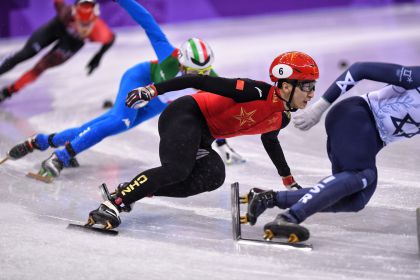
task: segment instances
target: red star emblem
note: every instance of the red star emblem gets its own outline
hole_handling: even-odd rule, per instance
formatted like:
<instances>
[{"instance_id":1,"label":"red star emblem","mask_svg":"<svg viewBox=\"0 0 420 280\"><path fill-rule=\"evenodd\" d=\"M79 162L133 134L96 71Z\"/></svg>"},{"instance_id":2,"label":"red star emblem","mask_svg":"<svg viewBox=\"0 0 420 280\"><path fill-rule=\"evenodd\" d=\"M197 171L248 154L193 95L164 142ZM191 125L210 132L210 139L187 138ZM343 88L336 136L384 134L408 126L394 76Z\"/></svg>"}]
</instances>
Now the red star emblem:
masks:
<instances>
[{"instance_id":1,"label":"red star emblem","mask_svg":"<svg viewBox=\"0 0 420 280\"><path fill-rule=\"evenodd\" d=\"M254 110L250 112L246 112L243 107L241 107L241 111L239 115L234 116L234 118L240 121L240 125L241 127L246 124L249 123L247 124L251 125L255 123L255 120L252 118L256 111L257 110Z\"/></svg>"}]
</instances>

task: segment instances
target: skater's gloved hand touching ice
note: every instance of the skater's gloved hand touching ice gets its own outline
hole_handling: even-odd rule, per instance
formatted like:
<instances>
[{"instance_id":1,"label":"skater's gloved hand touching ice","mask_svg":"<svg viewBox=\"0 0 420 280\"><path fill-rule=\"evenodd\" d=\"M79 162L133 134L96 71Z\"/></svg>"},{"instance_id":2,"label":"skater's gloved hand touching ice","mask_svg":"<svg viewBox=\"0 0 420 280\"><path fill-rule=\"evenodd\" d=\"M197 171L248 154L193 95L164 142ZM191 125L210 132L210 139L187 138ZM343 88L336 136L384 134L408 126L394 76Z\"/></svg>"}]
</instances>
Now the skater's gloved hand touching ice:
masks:
<instances>
[{"instance_id":1,"label":"skater's gloved hand touching ice","mask_svg":"<svg viewBox=\"0 0 420 280\"><path fill-rule=\"evenodd\" d=\"M137 88L129 92L126 99L126 106L131 108L138 109L145 106L151 99L157 95L157 93L156 89L154 85L147 85L149 86L141 87Z\"/></svg>"},{"instance_id":2,"label":"skater's gloved hand touching ice","mask_svg":"<svg viewBox=\"0 0 420 280\"><path fill-rule=\"evenodd\" d=\"M293 116L293 120L295 127L305 131L310 129L313 126L318 123L323 113L328 109L331 104L329 102L322 98L319 99L319 100L310 106L303 110L301 110Z\"/></svg>"},{"instance_id":3,"label":"skater's gloved hand touching ice","mask_svg":"<svg viewBox=\"0 0 420 280\"><path fill-rule=\"evenodd\" d=\"M288 175L290 176L282 177L282 180L285 187L289 190L295 190L302 189L302 188L295 180L292 175Z\"/></svg>"}]
</instances>

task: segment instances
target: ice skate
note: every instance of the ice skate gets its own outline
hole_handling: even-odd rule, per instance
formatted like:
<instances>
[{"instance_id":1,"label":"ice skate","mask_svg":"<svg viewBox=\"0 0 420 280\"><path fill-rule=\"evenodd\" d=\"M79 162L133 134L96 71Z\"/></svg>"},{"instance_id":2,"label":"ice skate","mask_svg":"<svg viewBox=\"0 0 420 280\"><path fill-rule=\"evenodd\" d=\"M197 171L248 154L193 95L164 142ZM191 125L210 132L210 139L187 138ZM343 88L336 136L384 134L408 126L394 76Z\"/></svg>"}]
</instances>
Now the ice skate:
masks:
<instances>
[{"instance_id":1,"label":"ice skate","mask_svg":"<svg viewBox=\"0 0 420 280\"><path fill-rule=\"evenodd\" d=\"M240 197L240 203L248 203L248 207L246 215L241 217L241 223L246 224L244 223L248 223L251 225L255 225L258 217L268 208L273 208L275 203L275 194L273 190L264 190L257 188L252 188L246 196Z\"/></svg>"},{"instance_id":2,"label":"ice skate","mask_svg":"<svg viewBox=\"0 0 420 280\"><path fill-rule=\"evenodd\" d=\"M304 243L291 243L286 241L280 240L276 240L257 238L247 238L242 235L240 215L240 203L247 203L254 197L260 193L264 193L269 192L264 190L258 189L253 189L247 194L249 195L239 198L239 183L235 183L231 185L231 198L232 224L232 228L233 240L241 244L254 245L260 245L275 246L284 249L294 249L306 251L312 251L312 245Z\"/></svg>"},{"instance_id":3,"label":"ice skate","mask_svg":"<svg viewBox=\"0 0 420 280\"><path fill-rule=\"evenodd\" d=\"M85 226L91 227L97 224L102 224L106 230L110 230L119 226L121 222L119 215L120 211L120 207L115 204L110 200L106 200L102 202L98 209L91 211L89 214L88 222Z\"/></svg>"},{"instance_id":4,"label":"ice skate","mask_svg":"<svg viewBox=\"0 0 420 280\"><path fill-rule=\"evenodd\" d=\"M39 148L37 144L35 139L37 135L34 135L26 140L22 143L20 143L14 146L7 154L10 159L15 159L13 160L19 159L34 151L35 149L39 150Z\"/></svg>"},{"instance_id":5,"label":"ice skate","mask_svg":"<svg viewBox=\"0 0 420 280\"><path fill-rule=\"evenodd\" d=\"M40 171L38 173L34 173L30 172L27 175L28 177L48 183L51 183L54 179L55 178L59 176L61 171L63 168L63 164L54 153L50 156L50 157L42 162Z\"/></svg>"},{"instance_id":6,"label":"ice skate","mask_svg":"<svg viewBox=\"0 0 420 280\"><path fill-rule=\"evenodd\" d=\"M292 223L288 213L278 214L274 221L267 223L264 227L264 240L271 240L274 238L286 238L289 243L293 243L302 242L308 240L310 236L309 230L302 226L296 223Z\"/></svg>"},{"instance_id":7,"label":"ice skate","mask_svg":"<svg viewBox=\"0 0 420 280\"><path fill-rule=\"evenodd\" d=\"M115 203L116 196L116 192L110 193L105 183L104 183L99 186L104 202L101 204L98 209L94 210L89 213L89 217L87 223L83 225L74 223L70 223L67 228L82 231L90 231L111 235L117 235L118 231L114 230L121 222L119 217L119 213L123 211L129 211L122 206ZM95 227L96 224L102 225L104 227ZM122 185L121 183L119 187Z\"/></svg>"},{"instance_id":8,"label":"ice skate","mask_svg":"<svg viewBox=\"0 0 420 280\"><path fill-rule=\"evenodd\" d=\"M40 172L49 176L54 177L54 178L59 176L61 171L63 168L63 163L58 158L54 152L49 158L43 161L41 166L41 170Z\"/></svg>"}]
</instances>

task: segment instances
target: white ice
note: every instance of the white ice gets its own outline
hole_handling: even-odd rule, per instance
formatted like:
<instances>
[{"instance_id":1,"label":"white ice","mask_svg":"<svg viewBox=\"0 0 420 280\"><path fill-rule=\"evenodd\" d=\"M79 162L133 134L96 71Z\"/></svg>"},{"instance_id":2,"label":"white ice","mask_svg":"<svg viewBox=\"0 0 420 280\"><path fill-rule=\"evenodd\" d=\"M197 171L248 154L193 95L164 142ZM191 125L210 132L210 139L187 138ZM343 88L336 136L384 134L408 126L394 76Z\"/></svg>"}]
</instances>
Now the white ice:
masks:
<instances>
[{"instance_id":1,"label":"white ice","mask_svg":"<svg viewBox=\"0 0 420 280\"><path fill-rule=\"evenodd\" d=\"M0 279L263 279L390 279L420 279L420 267L416 228L415 209L420 206L420 136L386 147L378 157L379 181L377 191L365 209L359 213L317 214L303 223L311 230L312 252L288 251L268 246L238 245L231 239L230 184L239 180L243 193L251 186L266 188L283 189L281 181L261 144L258 135L231 139L231 145L248 160L246 164L227 167L226 183L216 191L184 199L148 198L138 202L131 213L122 215L123 222L116 237L70 231L65 228L69 222L85 222L88 212L97 207L101 200L97 187L103 181L113 188L120 182L129 180L141 171L159 165L157 123L156 118L126 133L105 140L93 148L79 155L80 168L64 170L55 183L47 184L24 177L28 171L36 171L51 151L44 153L36 152L19 161L8 161L0 167ZM301 50L313 56L319 64L321 75L317 88L318 97L340 73L339 61L382 61L409 65L420 64L419 6L400 6L399 8L322 10L301 13L198 22L163 26L167 36L176 46L191 35L204 38L215 48L217 73L229 77L247 77L268 81L268 66L277 54L291 50ZM114 98L123 71L138 62L155 58L144 32L137 28L119 29L116 45L105 57L99 70L87 78L84 67L99 46L88 45L66 64L51 70L12 99L0 105L0 152L3 156L14 144L37 132L54 132L80 124L104 112L102 101ZM281 133L279 137L295 178L301 185L310 186L331 173L325 149L326 136L322 122L307 133L299 131L291 125ZM261 237L263 225L279 212L271 209L265 213L255 227L243 226L244 237ZM39 56L20 65L0 78L2 87L12 81L36 62ZM24 44L24 38L0 41L0 56L16 50ZM351 93L360 94L383 85L362 81Z\"/></svg>"}]
</instances>

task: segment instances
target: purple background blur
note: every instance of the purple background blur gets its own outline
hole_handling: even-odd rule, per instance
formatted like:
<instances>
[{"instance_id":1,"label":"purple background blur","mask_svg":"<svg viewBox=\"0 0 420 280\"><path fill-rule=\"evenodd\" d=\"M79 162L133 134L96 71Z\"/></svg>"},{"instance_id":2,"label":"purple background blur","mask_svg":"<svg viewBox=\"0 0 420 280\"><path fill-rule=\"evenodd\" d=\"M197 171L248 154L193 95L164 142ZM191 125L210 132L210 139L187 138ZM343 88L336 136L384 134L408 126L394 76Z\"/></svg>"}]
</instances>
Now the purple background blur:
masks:
<instances>
[{"instance_id":1,"label":"purple background blur","mask_svg":"<svg viewBox=\"0 0 420 280\"><path fill-rule=\"evenodd\" d=\"M177 22L225 17L247 16L259 14L276 13L284 13L289 11L333 7L342 7L346 6L353 7L379 6L403 3L416 2L420 2L420 0L291 0L287 1L283 0L144 0L140 1L155 17L159 23ZM0 37L10 37L27 35L54 16L53 0L2 0L0 3ZM101 15L110 26L126 26L135 25L134 21L115 3L110 0L97 0L101 5ZM73 3L73 0L67 0L68 3Z\"/></svg>"}]
</instances>

